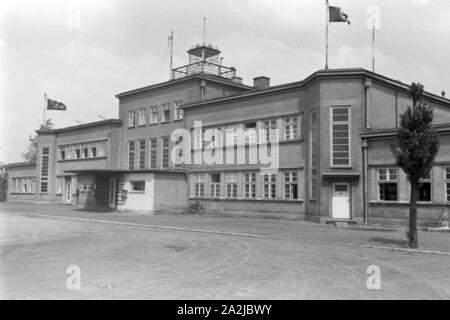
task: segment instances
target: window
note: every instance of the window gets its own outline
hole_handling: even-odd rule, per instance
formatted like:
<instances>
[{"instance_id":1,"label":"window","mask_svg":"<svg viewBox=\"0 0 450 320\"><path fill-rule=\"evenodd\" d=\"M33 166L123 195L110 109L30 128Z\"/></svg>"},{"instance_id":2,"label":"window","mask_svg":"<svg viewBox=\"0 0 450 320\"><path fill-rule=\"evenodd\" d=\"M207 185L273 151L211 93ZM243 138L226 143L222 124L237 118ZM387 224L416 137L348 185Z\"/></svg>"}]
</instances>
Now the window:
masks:
<instances>
[{"instance_id":1,"label":"window","mask_svg":"<svg viewBox=\"0 0 450 320\"><path fill-rule=\"evenodd\" d=\"M245 143L248 144L252 144L257 142L257 133L256 129L257 125L256 122L245 123Z\"/></svg>"},{"instance_id":2,"label":"window","mask_svg":"<svg viewBox=\"0 0 450 320\"><path fill-rule=\"evenodd\" d=\"M431 170L428 175L425 179L421 179L418 186L418 201L426 202L430 202L432 201L431 196L431 190L432 192L431 185Z\"/></svg>"},{"instance_id":3,"label":"window","mask_svg":"<svg viewBox=\"0 0 450 320\"><path fill-rule=\"evenodd\" d=\"M162 168L169 168L169 138L167 135L166 137L162 137Z\"/></svg>"},{"instance_id":4,"label":"window","mask_svg":"<svg viewBox=\"0 0 450 320\"><path fill-rule=\"evenodd\" d=\"M297 134L299 133L298 126L298 118L296 117L289 117L283 119L283 128L284 126L283 138L286 140L290 140L297 139L299 135Z\"/></svg>"},{"instance_id":5,"label":"window","mask_svg":"<svg viewBox=\"0 0 450 320\"><path fill-rule=\"evenodd\" d=\"M256 198L256 173L245 173L244 176L244 184L245 182L244 189L244 194L245 198Z\"/></svg>"},{"instance_id":6,"label":"window","mask_svg":"<svg viewBox=\"0 0 450 320\"><path fill-rule=\"evenodd\" d=\"M276 139L277 120L275 119L272 119L268 120L264 120L262 124L263 124L263 126L264 136L260 138L264 142L266 142L275 141Z\"/></svg>"},{"instance_id":7,"label":"window","mask_svg":"<svg viewBox=\"0 0 450 320\"><path fill-rule=\"evenodd\" d=\"M285 172L284 175L284 198L287 199L298 199L298 179L297 172Z\"/></svg>"},{"instance_id":8,"label":"window","mask_svg":"<svg viewBox=\"0 0 450 320\"><path fill-rule=\"evenodd\" d=\"M16 178L11 178L10 187L10 193L34 193L35 185L35 181L36 181L35 177L14 177Z\"/></svg>"},{"instance_id":9,"label":"window","mask_svg":"<svg viewBox=\"0 0 450 320\"><path fill-rule=\"evenodd\" d=\"M309 137L310 159L310 168L309 175L310 173L309 186L309 200L317 200L318 196L318 172L317 168L319 164L318 162L319 156L319 146L318 139L319 141L318 118L318 110L312 110L310 114L310 130Z\"/></svg>"},{"instance_id":10,"label":"window","mask_svg":"<svg viewBox=\"0 0 450 320\"><path fill-rule=\"evenodd\" d=\"M60 160L65 160L66 157L65 150L60 150Z\"/></svg>"},{"instance_id":11,"label":"window","mask_svg":"<svg viewBox=\"0 0 450 320\"><path fill-rule=\"evenodd\" d=\"M202 148L204 143L203 138L203 136L204 130L199 129L201 128L196 128L193 130L194 140L194 149L200 149Z\"/></svg>"},{"instance_id":12,"label":"window","mask_svg":"<svg viewBox=\"0 0 450 320\"><path fill-rule=\"evenodd\" d=\"M135 152L135 142L133 141L129 141L128 144L128 169L130 170L134 170Z\"/></svg>"},{"instance_id":13,"label":"window","mask_svg":"<svg viewBox=\"0 0 450 320\"><path fill-rule=\"evenodd\" d=\"M81 158L81 154L80 149L75 149L75 157L76 159L80 159Z\"/></svg>"},{"instance_id":14,"label":"window","mask_svg":"<svg viewBox=\"0 0 450 320\"><path fill-rule=\"evenodd\" d=\"M445 179L446 197L446 201L449 202L450 202L450 167L445 168L446 172L445 173Z\"/></svg>"},{"instance_id":15,"label":"window","mask_svg":"<svg viewBox=\"0 0 450 320\"><path fill-rule=\"evenodd\" d=\"M82 151L82 158L88 158L89 156L88 148L83 148Z\"/></svg>"},{"instance_id":16,"label":"window","mask_svg":"<svg viewBox=\"0 0 450 320\"><path fill-rule=\"evenodd\" d=\"M128 114L128 127L131 128L136 126L136 111L132 110L134 111L129 111Z\"/></svg>"},{"instance_id":17,"label":"window","mask_svg":"<svg viewBox=\"0 0 450 320\"><path fill-rule=\"evenodd\" d=\"M212 197L219 197L220 195L220 188L221 178L220 174L211 174L210 194L211 196Z\"/></svg>"},{"instance_id":18,"label":"window","mask_svg":"<svg viewBox=\"0 0 450 320\"><path fill-rule=\"evenodd\" d=\"M233 198L237 197L237 174L235 173L227 173L225 177L227 194L227 197L233 197Z\"/></svg>"},{"instance_id":19,"label":"window","mask_svg":"<svg viewBox=\"0 0 450 320\"><path fill-rule=\"evenodd\" d=\"M91 147L91 157L93 158L97 157L97 149L94 145L94 147Z\"/></svg>"},{"instance_id":20,"label":"window","mask_svg":"<svg viewBox=\"0 0 450 320\"><path fill-rule=\"evenodd\" d=\"M139 165L139 169L145 169L146 159L146 141L144 140L139 140L139 162L138 160Z\"/></svg>"},{"instance_id":21,"label":"window","mask_svg":"<svg viewBox=\"0 0 450 320\"><path fill-rule=\"evenodd\" d=\"M56 180L56 193L58 194L62 194L63 192L63 177L57 177Z\"/></svg>"},{"instance_id":22,"label":"window","mask_svg":"<svg viewBox=\"0 0 450 320\"><path fill-rule=\"evenodd\" d=\"M146 124L146 110L145 108L141 108L140 110L139 108L138 117L138 125L141 126L145 126Z\"/></svg>"},{"instance_id":23,"label":"window","mask_svg":"<svg viewBox=\"0 0 450 320\"><path fill-rule=\"evenodd\" d=\"M379 200L384 201L398 201L398 189L397 191L398 183L398 178L397 169L393 168L383 168L378 170L378 174L379 196Z\"/></svg>"},{"instance_id":24,"label":"window","mask_svg":"<svg viewBox=\"0 0 450 320\"><path fill-rule=\"evenodd\" d=\"M310 182L311 184L310 196L310 200L317 200L318 196L318 173L317 169L312 169L311 172Z\"/></svg>"},{"instance_id":25,"label":"window","mask_svg":"<svg viewBox=\"0 0 450 320\"><path fill-rule=\"evenodd\" d=\"M275 174L264 174L264 198L266 198L271 199L276 198L276 178Z\"/></svg>"},{"instance_id":26,"label":"window","mask_svg":"<svg viewBox=\"0 0 450 320\"><path fill-rule=\"evenodd\" d=\"M226 141L226 146L236 146L238 143L238 126L230 126L225 129Z\"/></svg>"},{"instance_id":27,"label":"window","mask_svg":"<svg viewBox=\"0 0 450 320\"><path fill-rule=\"evenodd\" d=\"M350 166L350 107L332 107L331 112L331 118L332 146L332 166Z\"/></svg>"},{"instance_id":28,"label":"window","mask_svg":"<svg viewBox=\"0 0 450 320\"><path fill-rule=\"evenodd\" d=\"M204 174L195 174L194 177L194 182L195 196L198 197L203 197L205 194L205 187Z\"/></svg>"},{"instance_id":29,"label":"window","mask_svg":"<svg viewBox=\"0 0 450 320\"><path fill-rule=\"evenodd\" d=\"M169 122L170 120L170 104L163 104L162 106L163 116L162 121L165 122Z\"/></svg>"},{"instance_id":30,"label":"window","mask_svg":"<svg viewBox=\"0 0 450 320\"><path fill-rule=\"evenodd\" d=\"M158 108L157 106L154 106L150 107L150 122L151 124L155 124L158 123Z\"/></svg>"},{"instance_id":31,"label":"window","mask_svg":"<svg viewBox=\"0 0 450 320\"><path fill-rule=\"evenodd\" d=\"M141 180L139 181L130 181L131 190L135 192L144 192L145 190L145 181Z\"/></svg>"},{"instance_id":32,"label":"window","mask_svg":"<svg viewBox=\"0 0 450 320\"><path fill-rule=\"evenodd\" d=\"M83 182L81 183L80 192L86 193L91 191L92 189L92 183L90 182Z\"/></svg>"},{"instance_id":33,"label":"window","mask_svg":"<svg viewBox=\"0 0 450 320\"><path fill-rule=\"evenodd\" d=\"M152 169L156 169L157 167L157 138L151 138L149 139L150 145L150 168Z\"/></svg>"},{"instance_id":34,"label":"window","mask_svg":"<svg viewBox=\"0 0 450 320\"><path fill-rule=\"evenodd\" d=\"M182 101L177 101L174 103L175 111L175 120L179 120L183 119L184 111L181 107L182 105Z\"/></svg>"},{"instance_id":35,"label":"window","mask_svg":"<svg viewBox=\"0 0 450 320\"><path fill-rule=\"evenodd\" d=\"M175 155L174 163L174 167L177 168L182 168L183 162L184 161L183 156L183 148L179 148L177 152L178 154ZM176 143L178 146L182 146L183 140L183 136L179 136Z\"/></svg>"},{"instance_id":36,"label":"window","mask_svg":"<svg viewBox=\"0 0 450 320\"><path fill-rule=\"evenodd\" d=\"M47 193L48 191L48 184L49 164L49 148L42 148L41 151L41 167L40 188L40 192L43 193Z\"/></svg>"}]
</instances>

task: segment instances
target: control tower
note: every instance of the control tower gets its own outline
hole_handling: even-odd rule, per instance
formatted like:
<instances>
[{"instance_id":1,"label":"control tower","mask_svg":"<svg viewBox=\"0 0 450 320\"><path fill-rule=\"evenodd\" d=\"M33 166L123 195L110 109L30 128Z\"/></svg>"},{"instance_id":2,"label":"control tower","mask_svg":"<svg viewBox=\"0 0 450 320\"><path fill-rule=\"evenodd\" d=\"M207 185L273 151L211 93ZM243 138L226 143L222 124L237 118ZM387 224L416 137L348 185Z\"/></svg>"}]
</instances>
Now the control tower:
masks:
<instances>
[{"instance_id":1,"label":"control tower","mask_svg":"<svg viewBox=\"0 0 450 320\"><path fill-rule=\"evenodd\" d=\"M187 65L172 69L171 79L177 79L197 74L208 74L232 80L240 79L236 77L236 69L233 67L227 67L222 65L222 57L220 57L221 51L216 47L209 44L198 44L187 51L189 58L189 64Z\"/></svg>"}]
</instances>

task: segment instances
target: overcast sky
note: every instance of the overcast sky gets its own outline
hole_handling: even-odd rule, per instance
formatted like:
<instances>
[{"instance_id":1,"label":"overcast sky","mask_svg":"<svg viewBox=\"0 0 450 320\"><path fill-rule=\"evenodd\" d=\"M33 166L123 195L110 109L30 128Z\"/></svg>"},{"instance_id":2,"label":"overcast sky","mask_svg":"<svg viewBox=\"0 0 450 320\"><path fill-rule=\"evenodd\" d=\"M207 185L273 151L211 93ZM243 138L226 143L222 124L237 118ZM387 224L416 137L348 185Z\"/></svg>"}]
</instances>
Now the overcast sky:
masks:
<instances>
[{"instance_id":1,"label":"overcast sky","mask_svg":"<svg viewBox=\"0 0 450 320\"><path fill-rule=\"evenodd\" d=\"M127 90L167 80L169 76L169 55L167 39L171 29L175 28L174 55L175 67L188 63L186 50L191 46L202 41L203 17L207 17L207 42L218 46L224 57L223 63L228 66L235 66L246 84L251 84L253 76L268 75L275 84L301 80L324 66L325 16L324 0L140 0L48 0L1 0L0 8L0 161L5 163L21 161L20 154L26 147L29 135L42 123L44 92L51 98L65 103L69 111L47 111L57 127L61 127L100 120L99 115L108 118L117 118L118 102L114 95ZM366 22L373 17L381 22L376 44L376 72L406 82L421 81L427 90L436 93L446 90L450 97L450 2L446 0L357 0L330 0L331 5L340 6L350 16L351 24L335 23L330 25L330 68L361 67L371 69L371 33Z\"/></svg>"}]
</instances>

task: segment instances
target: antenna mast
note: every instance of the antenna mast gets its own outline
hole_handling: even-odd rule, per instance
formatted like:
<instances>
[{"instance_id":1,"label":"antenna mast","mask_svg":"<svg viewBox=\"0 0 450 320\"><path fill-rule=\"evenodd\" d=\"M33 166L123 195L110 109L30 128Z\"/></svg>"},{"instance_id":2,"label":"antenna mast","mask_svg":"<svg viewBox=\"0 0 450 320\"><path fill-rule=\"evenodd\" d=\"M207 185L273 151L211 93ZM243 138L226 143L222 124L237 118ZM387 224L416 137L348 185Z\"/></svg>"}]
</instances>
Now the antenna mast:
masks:
<instances>
[{"instance_id":1,"label":"antenna mast","mask_svg":"<svg viewBox=\"0 0 450 320\"><path fill-rule=\"evenodd\" d=\"M206 17L204 17L203 20L203 45L206 45Z\"/></svg>"},{"instance_id":2,"label":"antenna mast","mask_svg":"<svg viewBox=\"0 0 450 320\"><path fill-rule=\"evenodd\" d=\"M168 42L170 49L170 78L172 81L173 77L173 43L174 31L172 28L171 33L171 34L168 38Z\"/></svg>"}]
</instances>

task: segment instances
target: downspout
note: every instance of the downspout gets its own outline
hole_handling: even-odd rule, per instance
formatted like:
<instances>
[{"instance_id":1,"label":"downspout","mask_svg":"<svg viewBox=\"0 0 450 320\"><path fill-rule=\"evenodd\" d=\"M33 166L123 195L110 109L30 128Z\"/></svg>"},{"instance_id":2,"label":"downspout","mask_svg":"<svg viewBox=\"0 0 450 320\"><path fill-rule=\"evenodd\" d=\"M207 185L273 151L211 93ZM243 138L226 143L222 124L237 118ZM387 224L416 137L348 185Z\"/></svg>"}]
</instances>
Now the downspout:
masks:
<instances>
[{"instance_id":1,"label":"downspout","mask_svg":"<svg viewBox=\"0 0 450 320\"><path fill-rule=\"evenodd\" d=\"M369 212L368 203L368 143L366 139L361 140L362 154L362 162L363 168L362 172L363 184L363 224L366 225L368 224L368 210ZM364 109L364 131L370 130L370 120L369 116L370 106L369 90L371 85L371 80L366 79L364 85L365 104Z\"/></svg>"}]
</instances>

